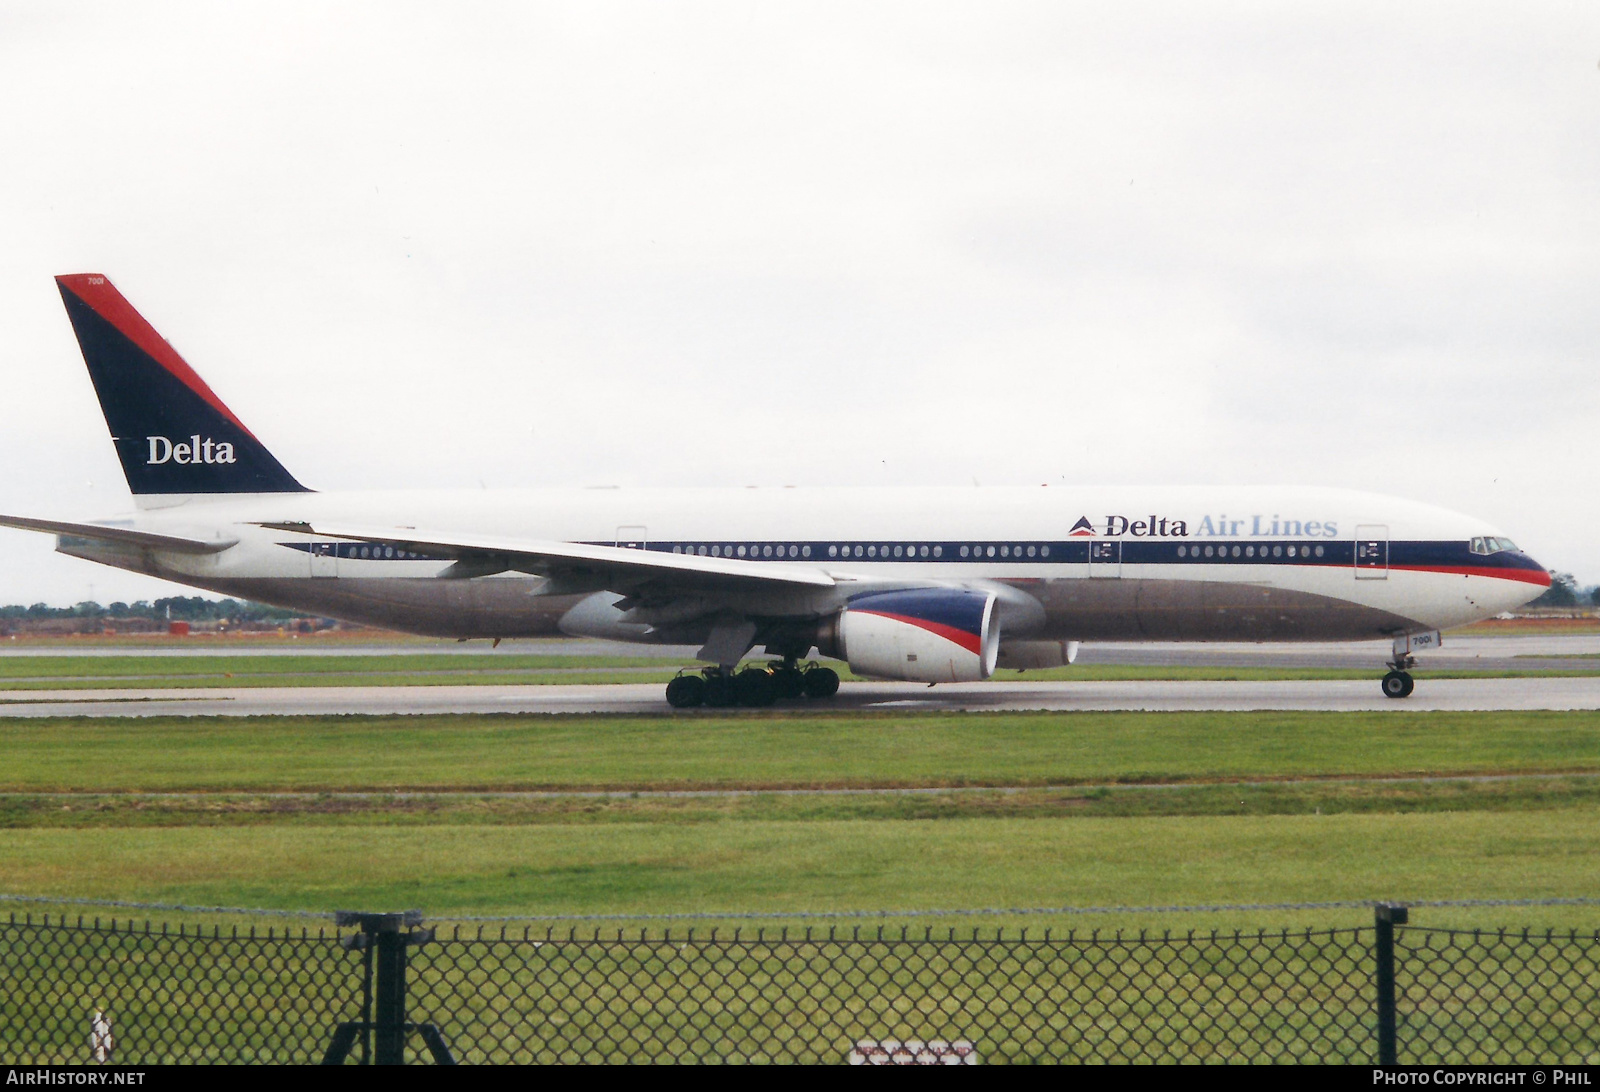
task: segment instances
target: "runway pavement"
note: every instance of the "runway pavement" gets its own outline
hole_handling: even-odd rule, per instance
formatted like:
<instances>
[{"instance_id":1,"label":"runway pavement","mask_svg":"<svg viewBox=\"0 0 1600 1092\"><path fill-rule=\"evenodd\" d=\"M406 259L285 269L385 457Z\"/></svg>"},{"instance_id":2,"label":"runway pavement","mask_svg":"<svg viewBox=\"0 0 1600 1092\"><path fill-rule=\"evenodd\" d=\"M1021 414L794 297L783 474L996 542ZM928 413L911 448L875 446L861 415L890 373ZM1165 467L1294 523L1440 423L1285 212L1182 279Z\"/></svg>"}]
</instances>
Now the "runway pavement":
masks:
<instances>
[{"instance_id":1,"label":"runway pavement","mask_svg":"<svg viewBox=\"0 0 1600 1092\"><path fill-rule=\"evenodd\" d=\"M103 659L130 656L169 658L324 656L425 655L446 657L464 655L624 656L692 661L697 647L638 645L582 639L507 640L495 649L488 641L415 643L401 642L326 645L311 637L291 644L257 645L225 639L196 638L191 646L165 644L146 648L133 644L77 647L0 644L0 658L78 656ZM1083 645L1077 663L1092 665L1363 668L1380 672L1391 648L1388 641L1359 642L1229 643L1156 643L1110 642ZM1438 670L1466 670L1514 666L1525 669L1571 668L1571 657L1600 658L1600 635L1461 636L1450 634L1441 649L1423 654L1423 667Z\"/></svg>"},{"instance_id":2,"label":"runway pavement","mask_svg":"<svg viewBox=\"0 0 1600 1092\"><path fill-rule=\"evenodd\" d=\"M1398 701L1382 698L1377 685L1388 650L1387 642L1268 644L1105 644L1085 646L1077 663L1163 666L1364 668L1372 670L1371 680L1043 682L1025 680L978 684L849 683L826 705L804 702L779 705L779 709L833 708L851 710L1319 710L1519 710L1600 708L1600 676L1475 679L1430 679L1428 671L1504 669L1562 671L1587 668L1583 658L1600 658L1600 635L1448 637L1444 648L1423 655L1415 695ZM0 691L0 717L93 716L457 713L599 713L668 714L659 683L610 685L213 688ZM83 654L185 656L390 653L489 651L485 642L322 648L309 644L298 648L224 649L199 645L189 648L83 650ZM639 651L689 659L694 649L615 645L600 641L538 641L504 642L503 652L608 655ZM60 652L0 647L0 656L54 654ZM677 715L717 715L712 710Z\"/></svg>"},{"instance_id":3,"label":"runway pavement","mask_svg":"<svg viewBox=\"0 0 1600 1092\"><path fill-rule=\"evenodd\" d=\"M1551 710L1600 709L1600 676L1480 679L1429 679L1422 675L1412 698L1392 701L1381 696L1376 675L1370 680L1251 682L1218 681L1022 682L965 684L847 683L836 697L822 702L795 701L774 707L779 710L827 709L860 711L1317 710ZM591 713L714 716L718 711L670 711L657 684L589 685L241 688L231 689L12 691L0 698L0 717L95 716L108 717L488 713Z\"/></svg>"}]
</instances>

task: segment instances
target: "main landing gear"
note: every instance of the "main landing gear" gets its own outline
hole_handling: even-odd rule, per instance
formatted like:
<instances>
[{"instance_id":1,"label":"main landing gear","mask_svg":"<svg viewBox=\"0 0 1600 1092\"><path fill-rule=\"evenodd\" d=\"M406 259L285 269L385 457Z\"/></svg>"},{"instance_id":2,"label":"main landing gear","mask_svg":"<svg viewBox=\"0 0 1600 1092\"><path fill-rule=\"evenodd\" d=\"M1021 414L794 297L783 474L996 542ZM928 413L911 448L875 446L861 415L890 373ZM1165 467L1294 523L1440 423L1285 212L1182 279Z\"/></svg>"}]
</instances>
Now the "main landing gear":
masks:
<instances>
[{"instance_id":1,"label":"main landing gear","mask_svg":"<svg viewBox=\"0 0 1600 1092\"><path fill-rule=\"evenodd\" d=\"M690 708L703 705L716 708L738 706L757 708L771 706L777 701L802 697L821 699L833 696L839 688L839 675L831 669L813 664L801 666L793 660L784 660L770 665L751 666L739 671L723 667L704 668L699 673L683 672L669 682L666 689L666 699L673 708Z\"/></svg>"}]
</instances>

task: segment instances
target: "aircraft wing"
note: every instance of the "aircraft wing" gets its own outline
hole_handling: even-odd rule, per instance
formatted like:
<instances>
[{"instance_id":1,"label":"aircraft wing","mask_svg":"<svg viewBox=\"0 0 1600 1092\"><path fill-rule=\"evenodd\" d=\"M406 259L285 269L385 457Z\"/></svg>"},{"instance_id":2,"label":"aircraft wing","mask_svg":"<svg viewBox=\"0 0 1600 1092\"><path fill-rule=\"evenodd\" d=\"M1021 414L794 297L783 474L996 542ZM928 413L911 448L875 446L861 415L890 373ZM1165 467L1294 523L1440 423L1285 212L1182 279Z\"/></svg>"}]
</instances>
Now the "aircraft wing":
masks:
<instances>
[{"instance_id":1,"label":"aircraft wing","mask_svg":"<svg viewBox=\"0 0 1600 1092\"><path fill-rule=\"evenodd\" d=\"M125 545L184 553L205 554L220 552L236 544L239 539L230 537L198 538L140 530L130 527L103 524L66 522L0 514L0 526L35 531Z\"/></svg>"},{"instance_id":2,"label":"aircraft wing","mask_svg":"<svg viewBox=\"0 0 1600 1092\"><path fill-rule=\"evenodd\" d=\"M420 552L451 557L485 572L513 570L551 577L600 578L608 588L617 589L653 582L705 588L728 588L762 586L775 589L831 588L838 582L828 573L810 566L709 557L550 540L529 540L432 532L412 527L373 527L317 522L313 525L302 523L269 524L271 528L334 538L391 544Z\"/></svg>"}]
</instances>

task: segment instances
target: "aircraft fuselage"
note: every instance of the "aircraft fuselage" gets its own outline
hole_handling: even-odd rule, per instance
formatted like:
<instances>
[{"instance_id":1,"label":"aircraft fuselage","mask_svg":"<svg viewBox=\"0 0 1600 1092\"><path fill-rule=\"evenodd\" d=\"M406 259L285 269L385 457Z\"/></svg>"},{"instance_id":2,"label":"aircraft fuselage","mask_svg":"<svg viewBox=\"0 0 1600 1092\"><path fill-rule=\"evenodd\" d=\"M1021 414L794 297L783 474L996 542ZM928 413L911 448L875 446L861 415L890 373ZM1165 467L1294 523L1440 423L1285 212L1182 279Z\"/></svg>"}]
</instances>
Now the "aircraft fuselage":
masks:
<instances>
[{"instance_id":1,"label":"aircraft fuselage","mask_svg":"<svg viewBox=\"0 0 1600 1092\"><path fill-rule=\"evenodd\" d=\"M826 616L862 588L930 583L1003 587L1007 636L1072 640L1354 640L1457 626L1521 605L1549 585L1546 572L1519 550L1473 550L1474 541L1501 541L1494 528L1470 517L1385 496L1331 489L1055 488L569 489L460 493L298 493L229 498L177 498L137 514L138 528L226 534L239 542L214 554L184 554L63 539L63 551L226 594L421 634L457 637L539 636L563 632L563 618L605 586L516 572L463 572L456 559L391 545L269 529L334 520L411 528L444 526L484 535L593 544L820 569L837 579L836 588L741 591L741 612L786 617ZM617 624L599 637L650 642L699 643L725 604L708 591L670 620ZM592 632L571 618L567 632Z\"/></svg>"}]
</instances>

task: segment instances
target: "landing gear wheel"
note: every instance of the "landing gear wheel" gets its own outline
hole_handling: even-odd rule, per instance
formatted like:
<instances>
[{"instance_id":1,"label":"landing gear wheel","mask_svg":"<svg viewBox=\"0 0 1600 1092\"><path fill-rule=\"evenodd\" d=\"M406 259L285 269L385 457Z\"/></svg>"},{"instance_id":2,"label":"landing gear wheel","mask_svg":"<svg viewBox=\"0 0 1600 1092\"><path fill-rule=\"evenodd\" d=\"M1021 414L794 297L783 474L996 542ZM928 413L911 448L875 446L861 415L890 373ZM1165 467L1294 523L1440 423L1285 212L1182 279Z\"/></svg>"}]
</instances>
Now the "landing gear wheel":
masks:
<instances>
[{"instance_id":1,"label":"landing gear wheel","mask_svg":"<svg viewBox=\"0 0 1600 1092\"><path fill-rule=\"evenodd\" d=\"M698 675L686 675L678 675L668 683L666 689L666 699L669 705L675 708L690 708L702 705L707 697L707 684L705 679Z\"/></svg>"},{"instance_id":2,"label":"landing gear wheel","mask_svg":"<svg viewBox=\"0 0 1600 1092\"><path fill-rule=\"evenodd\" d=\"M1415 681L1406 671L1391 670L1382 679L1382 690L1385 697L1392 699L1400 699L1410 696L1415 687Z\"/></svg>"},{"instance_id":3,"label":"landing gear wheel","mask_svg":"<svg viewBox=\"0 0 1600 1092\"><path fill-rule=\"evenodd\" d=\"M705 690L704 703L707 707L724 708L736 704L737 699L733 679L719 673L710 673L705 676Z\"/></svg>"},{"instance_id":4,"label":"landing gear wheel","mask_svg":"<svg viewBox=\"0 0 1600 1092\"><path fill-rule=\"evenodd\" d=\"M749 707L764 707L772 705L778 696L777 688L772 675L764 669L752 668L736 674L733 679L733 688L739 705Z\"/></svg>"},{"instance_id":5,"label":"landing gear wheel","mask_svg":"<svg viewBox=\"0 0 1600 1092\"><path fill-rule=\"evenodd\" d=\"M840 683L838 674L831 669L823 667L815 667L803 673L804 693L811 698L827 698L837 693Z\"/></svg>"},{"instance_id":6,"label":"landing gear wheel","mask_svg":"<svg viewBox=\"0 0 1600 1092\"><path fill-rule=\"evenodd\" d=\"M804 675L794 664L781 664L772 670L771 675L777 699L788 699L798 697L804 692Z\"/></svg>"}]
</instances>

